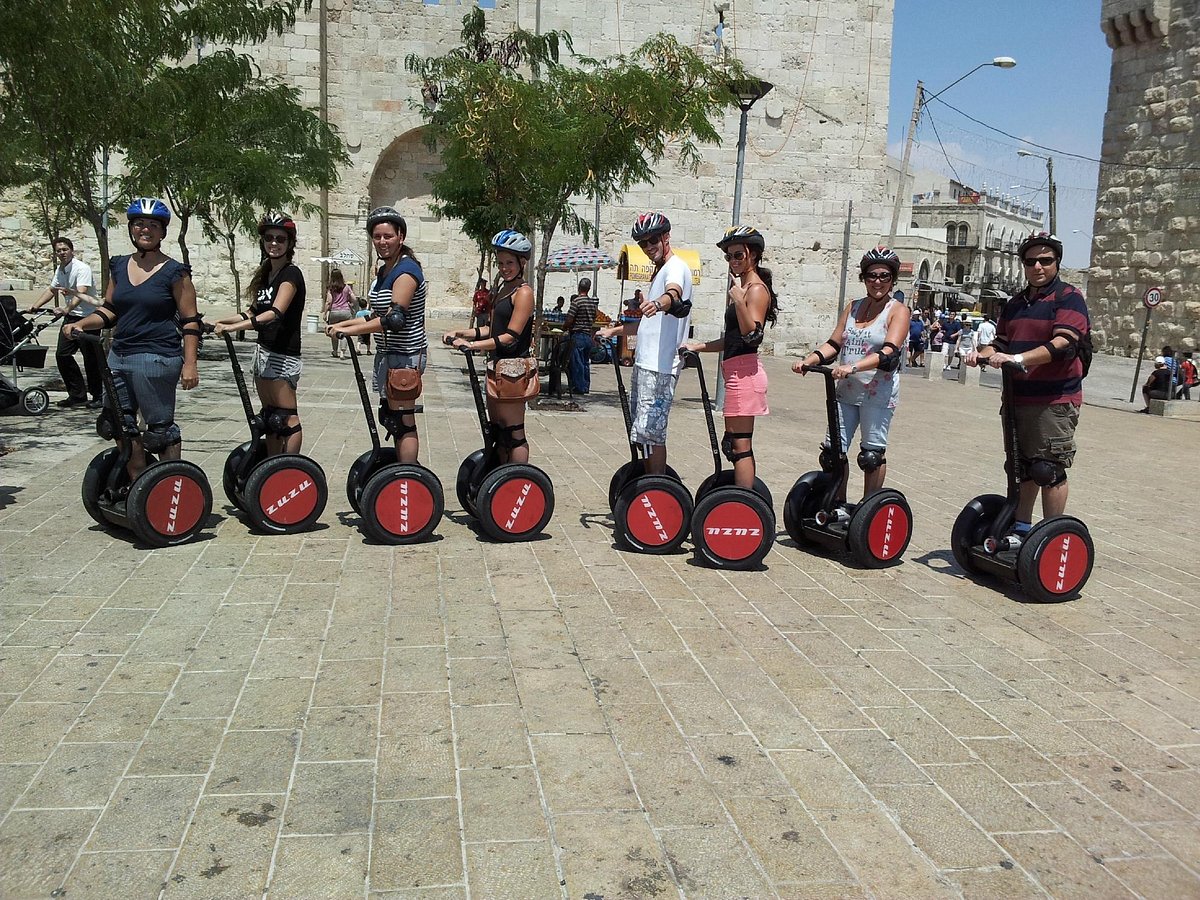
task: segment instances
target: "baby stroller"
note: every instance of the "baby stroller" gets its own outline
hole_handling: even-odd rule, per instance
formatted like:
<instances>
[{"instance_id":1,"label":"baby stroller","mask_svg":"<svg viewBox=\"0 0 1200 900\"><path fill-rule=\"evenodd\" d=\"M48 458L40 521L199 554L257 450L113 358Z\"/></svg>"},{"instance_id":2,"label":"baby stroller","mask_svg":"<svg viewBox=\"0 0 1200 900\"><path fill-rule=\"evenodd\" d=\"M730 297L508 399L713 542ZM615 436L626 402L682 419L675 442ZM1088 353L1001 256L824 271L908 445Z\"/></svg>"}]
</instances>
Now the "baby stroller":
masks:
<instances>
[{"instance_id":1,"label":"baby stroller","mask_svg":"<svg viewBox=\"0 0 1200 900\"><path fill-rule=\"evenodd\" d=\"M42 387L19 388L18 373L28 368L44 368L48 348L37 342L38 334L53 322L53 317L39 323L35 318L18 313L15 297L3 294L0 298L0 368L11 366L11 377L0 370L0 411L16 406L28 415L42 415L49 409L49 395Z\"/></svg>"}]
</instances>

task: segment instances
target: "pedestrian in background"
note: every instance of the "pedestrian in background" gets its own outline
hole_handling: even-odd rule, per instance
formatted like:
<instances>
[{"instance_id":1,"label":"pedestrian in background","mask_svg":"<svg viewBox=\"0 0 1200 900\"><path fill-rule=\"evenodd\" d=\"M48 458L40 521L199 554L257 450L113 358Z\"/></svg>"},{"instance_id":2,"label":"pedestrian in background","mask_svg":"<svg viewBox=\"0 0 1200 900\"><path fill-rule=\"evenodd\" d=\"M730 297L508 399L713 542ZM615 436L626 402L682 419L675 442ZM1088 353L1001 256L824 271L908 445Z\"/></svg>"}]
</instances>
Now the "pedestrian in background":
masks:
<instances>
[{"instance_id":1,"label":"pedestrian in background","mask_svg":"<svg viewBox=\"0 0 1200 900\"><path fill-rule=\"evenodd\" d=\"M328 287L321 313L327 324L336 324L353 318L357 307L357 300L351 287L345 282L343 274L340 269L335 268L330 271ZM331 338L331 357L339 357L339 335L335 334ZM345 358L347 350L340 353L341 358Z\"/></svg>"},{"instance_id":2,"label":"pedestrian in background","mask_svg":"<svg viewBox=\"0 0 1200 900\"><path fill-rule=\"evenodd\" d=\"M1165 400L1170 397L1171 387L1171 377L1170 370L1163 356L1157 356L1154 361L1154 367L1142 388L1142 394L1145 405L1138 413L1149 414L1149 402L1153 399Z\"/></svg>"},{"instance_id":3,"label":"pedestrian in background","mask_svg":"<svg viewBox=\"0 0 1200 900\"><path fill-rule=\"evenodd\" d=\"M566 333L565 339L570 341L569 377L573 392L586 395L590 392L590 365L594 326L599 300L590 296L591 280L585 277L579 280L577 294L572 297L565 319L564 329ZM565 301L561 296L558 301Z\"/></svg>"},{"instance_id":4,"label":"pedestrian in background","mask_svg":"<svg viewBox=\"0 0 1200 900\"><path fill-rule=\"evenodd\" d=\"M95 291L92 271L89 266L75 257L72 241L65 237L57 237L51 245L58 265L49 286L28 311L35 312L52 299L56 300L54 314L63 316L66 324L77 323L95 311ZM69 396L58 402L59 406L67 407L86 403L91 408L99 408L102 404L102 380L94 347L68 339L60 332L54 358ZM75 352L82 349L85 377L74 358ZM98 335L99 329L88 332Z\"/></svg>"}]
</instances>

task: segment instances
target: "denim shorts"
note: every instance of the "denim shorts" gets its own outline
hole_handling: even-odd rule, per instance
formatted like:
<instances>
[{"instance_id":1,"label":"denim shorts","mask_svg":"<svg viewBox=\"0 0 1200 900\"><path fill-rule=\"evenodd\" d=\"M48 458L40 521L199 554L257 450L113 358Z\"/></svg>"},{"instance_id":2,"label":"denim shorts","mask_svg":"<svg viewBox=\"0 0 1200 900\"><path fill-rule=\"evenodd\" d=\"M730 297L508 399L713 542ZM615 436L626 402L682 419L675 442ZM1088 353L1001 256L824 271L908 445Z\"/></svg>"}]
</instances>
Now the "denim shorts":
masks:
<instances>
[{"instance_id":1,"label":"denim shorts","mask_svg":"<svg viewBox=\"0 0 1200 900\"><path fill-rule=\"evenodd\" d=\"M380 349L376 352L373 368L372 381L372 389L377 393L382 394L387 382L386 372L390 369L416 369L423 373L426 367L427 355L425 351L415 354L407 354L396 351L387 351Z\"/></svg>"},{"instance_id":2,"label":"denim shorts","mask_svg":"<svg viewBox=\"0 0 1200 900\"><path fill-rule=\"evenodd\" d=\"M288 382L294 391L297 387L303 368L302 360L298 357L267 350L260 345L256 345L253 360L252 369L254 377L261 380L283 380Z\"/></svg>"},{"instance_id":3,"label":"denim shorts","mask_svg":"<svg viewBox=\"0 0 1200 900\"><path fill-rule=\"evenodd\" d=\"M895 407L889 408L881 404L864 404L859 406L838 402L839 419L844 453L849 453L854 433L861 428L860 443L863 449L885 450L887 446L888 434ZM826 448L830 445L828 433L823 443Z\"/></svg>"},{"instance_id":4,"label":"denim shorts","mask_svg":"<svg viewBox=\"0 0 1200 900\"><path fill-rule=\"evenodd\" d=\"M184 359L180 356L166 356L150 353L138 353L121 356L110 350L108 360L117 391L119 404L122 410L140 413L147 425L173 422L175 413L176 395Z\"/></svg>"}]
</instances>

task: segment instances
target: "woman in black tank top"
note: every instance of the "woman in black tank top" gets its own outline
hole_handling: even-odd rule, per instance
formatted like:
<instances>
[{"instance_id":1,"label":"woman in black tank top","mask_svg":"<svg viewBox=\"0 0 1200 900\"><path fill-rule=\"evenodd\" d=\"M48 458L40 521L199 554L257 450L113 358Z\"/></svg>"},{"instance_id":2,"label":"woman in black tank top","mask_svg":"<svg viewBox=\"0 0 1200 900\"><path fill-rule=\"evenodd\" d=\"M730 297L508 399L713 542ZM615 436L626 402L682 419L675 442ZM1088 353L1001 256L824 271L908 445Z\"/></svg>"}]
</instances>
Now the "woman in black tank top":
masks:
<instances>
[{"instance_id":1,"label":"woman in black tank top","mask_svg":"<svg viewBox=\"0 0 1200 900\"><path fill-rule=\"evenodd\" d=\"M534 292L524 279L525 268L531 256L532 246L525 236L515 231L507 230L497 233L492 240L502 284L493 292L491 322L484 326L447 332L443 340L453 346L488 352L488 370L493 371L498 362L528 358L532 341L534 313ZM502 462L528 463L529 450L525 432L526 401L500 401L487 396L489 418L497 427L497 451Z\"/></svg>"},{"instance_id":2,"label":"woman in black tank top","mask_svg":"<svg viewBox=\"0 0 1200 900\"><path fill-rule=\"evenodd\" d=\"M725 431L721 444L723 452L733 465L735 485L752 489L756 473L752 443L755 417L767 415L767 377L758 355L766 324L774 324L777 318L778 301L773 289L771 271L760 266L766 240L754 227L742 225L730 228L717 246L724 251L732 280L724 318L724 332L721 338L709 342L689 341L684 345L689 349L700 352L723 351L722 372L725 389L724 413Z\"/></svg>"}]
</instances>

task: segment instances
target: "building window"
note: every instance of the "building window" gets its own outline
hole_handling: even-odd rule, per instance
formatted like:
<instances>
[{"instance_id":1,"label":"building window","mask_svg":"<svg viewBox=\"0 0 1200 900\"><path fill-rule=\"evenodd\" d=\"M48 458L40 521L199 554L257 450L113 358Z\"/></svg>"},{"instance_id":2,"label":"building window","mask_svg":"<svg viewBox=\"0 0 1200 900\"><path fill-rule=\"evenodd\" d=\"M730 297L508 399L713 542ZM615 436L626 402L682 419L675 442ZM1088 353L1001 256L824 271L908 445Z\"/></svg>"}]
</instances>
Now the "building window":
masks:
<instances>
[{"instance_id":1,"label":"building window","mask_svg":"<svg viewBox=\"0 0 1200 900\"><path fill-rule=\"evenodd\" d=\"M952 246L956 245L957 226L952 222L946 224L946 241L948 245Z\"/></svg>"},{"instance_id":2,"label":"building window","mask_svg":"<svg viewBox=\"0 0 1200 900\"><path fill-rule=\"evenodd\" d=\"M963 222L958 224L957 231L957 242L959 246L966 246L968 242L969 231L967 223Z\"/></svg>"},{"instance_id":3,"label":"building window","mask_svg":"<svg viewBox=\"0 0 1200 900\"><path fill-rule=\"evenodd\" d=\"M963 265L960 264L956 266L956 283L961 284L964 282L965 268Z\"/></svg>"}]
</instances>

